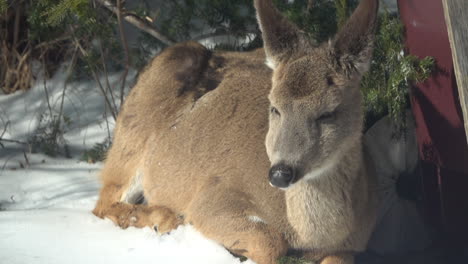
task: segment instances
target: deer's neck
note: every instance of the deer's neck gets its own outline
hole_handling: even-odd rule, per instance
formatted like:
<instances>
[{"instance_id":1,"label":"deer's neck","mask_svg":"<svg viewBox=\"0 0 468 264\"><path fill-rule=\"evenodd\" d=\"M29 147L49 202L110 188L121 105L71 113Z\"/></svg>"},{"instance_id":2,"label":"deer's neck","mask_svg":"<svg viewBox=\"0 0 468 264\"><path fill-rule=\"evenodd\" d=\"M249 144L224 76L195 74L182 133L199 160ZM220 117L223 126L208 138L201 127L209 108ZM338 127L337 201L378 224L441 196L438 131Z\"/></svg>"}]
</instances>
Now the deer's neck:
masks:
<instances>
[{"instance_id":1,"label":"deer's neck","mask_svg":"<svg viewBox=\"0 0 468 264\"><path fill-rule=\"evenodd\" d=\"M321 245L316 245L322 247L330 240L330 244L341 236L345 237L348 233L349 221L354 218L352 209L353 203L353 187L362 175L363 163L363 154L361 141L342 153L340 158L329 168L310 180L301 180L285 192L288 220L296 234L297 247L303 244L314 244L314 241L320 241ZM330 232L336 232L332 236Z\"/></svg>"}]
</instances>

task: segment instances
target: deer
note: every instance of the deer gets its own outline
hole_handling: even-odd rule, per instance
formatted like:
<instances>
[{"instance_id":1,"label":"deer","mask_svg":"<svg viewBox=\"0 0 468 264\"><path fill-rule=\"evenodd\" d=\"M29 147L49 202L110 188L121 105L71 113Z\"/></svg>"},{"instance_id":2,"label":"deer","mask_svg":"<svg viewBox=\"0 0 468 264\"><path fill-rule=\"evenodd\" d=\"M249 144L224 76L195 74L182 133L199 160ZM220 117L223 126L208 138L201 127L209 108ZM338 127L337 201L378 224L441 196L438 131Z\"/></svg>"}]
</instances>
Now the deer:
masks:
<instances>
[{"instance_id":1,"label":"deer","mask_svg":"<svg viewBox=\"0 0 468 264\"><path fill-rule=\"evenodd\" d=\"M372 161L362 140L363 122L362 97L359 86L362 75L368 70L371 58L378 8L378 0L362 0L342 29L329 42L316 44L279 12L270 0L254 0L264 45L262 49L246 52L211 51L196 42L179 43L165 49L149 63L130 92L118 116L112 144L101 172L102 188L93 213L100 218L108 218L121 227L152 227L163 235L183 224L190 224L204 236L217 242L234 254L244 256L259 264L272 264L289 252L299 252L305 259L323 264L352 264L357 253L364 251L375 223L377 205Z\"/></svg>"}]
</instances>

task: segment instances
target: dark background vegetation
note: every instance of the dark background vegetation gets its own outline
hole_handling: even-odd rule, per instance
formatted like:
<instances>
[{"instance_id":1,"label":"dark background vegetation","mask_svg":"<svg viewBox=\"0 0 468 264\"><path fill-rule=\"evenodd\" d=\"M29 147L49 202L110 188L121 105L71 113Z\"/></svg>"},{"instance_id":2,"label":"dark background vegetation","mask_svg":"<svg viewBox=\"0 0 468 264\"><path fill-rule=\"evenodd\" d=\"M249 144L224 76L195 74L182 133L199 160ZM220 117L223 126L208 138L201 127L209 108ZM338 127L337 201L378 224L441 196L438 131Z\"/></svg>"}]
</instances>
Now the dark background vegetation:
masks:
<instances>
[{"instance_id":1,"label":"dark background vegetation","mask_svg":"<svg viewBox=\"0 0 468 264\"><path fill-rule=\"evenodd\" d=\"M32 66L39 64L47 79L55 73L60 65L66 65L67 80L93 79L105 98L109 112L114 118L118 113L120 104L125 98L125 84L128 80L129 69L141 70L153 56L170 44L190 40L212 40L209 48L217 50L248 51L262 46L261 34L257 25L252 0L185 0L163 1L136 0L130 1L114 0L0 0L0 90L7 93L30 89L37 79ZM362 80L362 90L365 99L366 129L382 117L390 114L395 122L395 136L405 128L404 114L409 105L410 83L424 81L430 74L434 61L429 57L422 60L404 54L403 39L404 29L397 15L383 10L380 16L373 60L370 71ZM318 43L329 40L338 31L357 4L357 0L296 0L291 2L286 0L274 0L276 6L314 40ZM67 123L74 121L59 113L50 112L50 116L42 116L42 130L30 139L35 147L49 154L65 153L63 135ZM110 138L84 154L84 159L100 160L110 144ZM121 72L120 87L110 87L109 82L103 81L112 72Z\"/></svg>"}]
</instances>

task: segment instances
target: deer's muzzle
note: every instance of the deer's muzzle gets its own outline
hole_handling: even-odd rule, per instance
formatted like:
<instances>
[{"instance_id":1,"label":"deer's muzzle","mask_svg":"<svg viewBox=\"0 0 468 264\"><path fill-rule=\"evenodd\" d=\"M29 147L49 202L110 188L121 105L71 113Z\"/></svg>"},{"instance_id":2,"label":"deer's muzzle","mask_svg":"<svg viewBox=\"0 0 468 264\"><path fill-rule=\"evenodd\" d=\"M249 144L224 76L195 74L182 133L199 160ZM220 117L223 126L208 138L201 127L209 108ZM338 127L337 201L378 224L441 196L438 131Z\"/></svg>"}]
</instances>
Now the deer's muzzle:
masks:
<instances>
[{"instance_id":1,"label":"deer's muzzle","mask_svg":"<svg viewBox=\"0 0 468 264\"><path fill-rule=\"evenodd\" d=\"M292 167L282 164L277 164L272 167L269 172L269 180L272 186L280 188L287 188L294 181L295 177L295 171Z\"/></svg>"}]
</instances>

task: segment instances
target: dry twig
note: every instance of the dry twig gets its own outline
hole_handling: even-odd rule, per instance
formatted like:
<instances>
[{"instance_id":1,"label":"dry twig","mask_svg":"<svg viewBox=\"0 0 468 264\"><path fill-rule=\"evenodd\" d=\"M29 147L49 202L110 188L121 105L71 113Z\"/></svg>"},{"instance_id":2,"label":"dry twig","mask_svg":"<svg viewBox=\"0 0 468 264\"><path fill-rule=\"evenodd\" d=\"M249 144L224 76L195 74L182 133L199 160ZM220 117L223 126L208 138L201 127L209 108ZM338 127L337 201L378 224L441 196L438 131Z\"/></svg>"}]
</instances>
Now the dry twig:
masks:
<instances>
[{"instance_id":1,"label":"dry twig","mask_svg":"<svg viewBox=\"0 0 468 264\"><path fill-rule=\"evenodd\" d=\"M224 32L223 31L219 32L214 32L203 34L200 35L193 38L192 40L194 41L198 41L203 40L209 38L217 37L222 36L228 36L232 35L228 32ZM254 30L247 30L249 31L245 31L245 33L246 35L251 34L257 35L261 32Z\"/></svg>"},{"instance_id":2,"label":"dry twig","mask_svg":"<svg viewBox=\"0 0 468 264\"><path fill-rule=\"evenodd\" d=\"M122 15L125 20L136 27L146 32L159 40L165 44L170 45L174 44L174 41L160 32L149 23L145 20L132 13L127 12L123 12ZM110 1L106 0L96 0L96 2L102 5L108 9L115 14L119 14L119 8Z\"/></svg>"},{"instance_id":3,"label":"dry twig","mask_svg":"<svg viewBox=\"0 0 468 264\"><path fill-rule=\"evenodd\" d=\"M109 92L111 99L111 101L115 110L116 113L118 108L116 104L113 92L113 90L111 87L109 80L108 72L106 63L104 49L102 43L102 42L99 43L101 63L103 68L104 76L105 74L106 88L106 94Z\"/></svg>"},{"instance_id":4,"label":"dry twig","mask_svg":"<svg viewBox=\"0 0 468 264\"><path fill-rule=\"evenodd\" d=\"M106 92L99 79L98 75L95 70L91 67L91 69L90 70L93 75L93 77L98 85L98 86L103 94L104 97L114 119L115 121L117 116L116 111L115 104L114 102L114 107L111 103L111 102L108 97ZM88 56L88 52L83 48L78 39L74 36L73 35L73 39L78 49L79 49L83 56Z\"/></svg>"},{"instance_id":5,"label":"dry twig","mask_svg":"<svg viewBox=\"0 0 468 264\"><path fill-rule=\"evenodd\" d=\"M314 8L314 2L316 1L312 0L308 0L307 9L305 10L309 11L312 10L313 6Z\"/></svg>"},{"instance_id":6,"label":"dry twig","mask_svg":"<svg viewBox=\"0 0 468 264\"><path fill-rule=\"evenodd\" d=\"M124 49L125 57L125 66L123 74L122 74L120 94L120 104L123 104L124 96L124 91L127 77L130 65L130 59L128 43L126 39L126 37L124 33L122 21L122 6L121 4L122 0L117 0L117 16L122 45Z\"/></svg>"}]
</instances>

